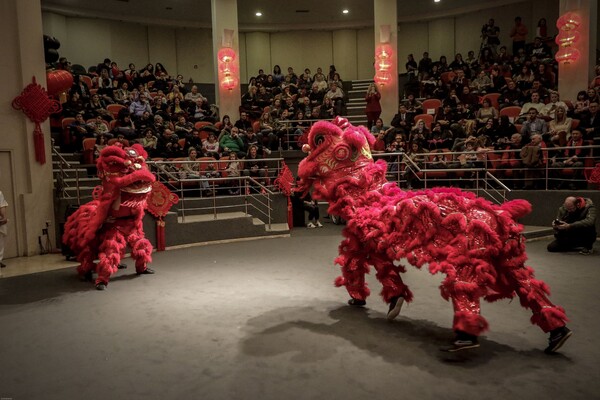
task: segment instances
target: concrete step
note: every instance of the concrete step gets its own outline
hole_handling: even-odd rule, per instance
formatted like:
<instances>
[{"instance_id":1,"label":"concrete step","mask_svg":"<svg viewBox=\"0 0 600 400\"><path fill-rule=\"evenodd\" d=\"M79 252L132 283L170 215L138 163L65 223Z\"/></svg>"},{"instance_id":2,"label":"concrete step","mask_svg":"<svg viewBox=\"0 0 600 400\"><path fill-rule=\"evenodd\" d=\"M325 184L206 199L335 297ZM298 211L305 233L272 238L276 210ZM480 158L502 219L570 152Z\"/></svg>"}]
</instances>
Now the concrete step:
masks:
<instances>
[{"instance_id":1,"label":"concrete step","mask_svg":"<svg viewBox=\"0 0 600 400\"><path fill-rule=\"evenodd\" d=\"M73 178L73 179L79 176L79 178L87 178L88 176L88 172L86 169L82 168L75 169L71 168L72 169L63 169L62 172L64 178L67 179ZM61 173L60 169L57 169L53 170L53 176L56 180Z\"/></svg>"},{"instance_id":2,"label":"concrete step","mask_svg":"<svg viewBox=\"0 0 600 400\"><path fill-rule=\"evenodd\" d=\"M87 177L81 177L77 180L77 178L71 178L63 179L63 182L69 187L76 187L78 181L79 181L79 186L82 187L87 187L100 185L101 183L100 179L96 177L89 177L85 176ZM58 179L54 179L54 183L56 184Z\"/></svg>"},{"instance_id":3,"label":"concrete step","mask_svg":"<svg viewBox=\"0 0 600 400\"><path fill-rule=\"evenodd\" d=\"M368 83L366 84L374 83L374 80L372 79L368 79L366 80L353 80L350 82L354 85L355 84L361 84Z\"/></svg>"},{"instance_id":4,"label":"concrete step","mask_svg":"<svg viewBox=\"0 0 600 400\"><path fill-rule=\"evenodd\" d=\"M52 159L53 167L53 169L59 169L61 164L61 161ZM71 166L71 167L80 165L81 164L80 161L67 161Z\"/></svg>"},{"instance_id":5,"label":"concrete step","mask_svg":"<svg viewBox=\"0 0 600 400\"><path fill-rule=\"evenodd\" d=\"M523 236L528 240L548 237L554 235L554 231L551 227L545 226L538 226L524 225Z\"/></svg>"}]
</instances>

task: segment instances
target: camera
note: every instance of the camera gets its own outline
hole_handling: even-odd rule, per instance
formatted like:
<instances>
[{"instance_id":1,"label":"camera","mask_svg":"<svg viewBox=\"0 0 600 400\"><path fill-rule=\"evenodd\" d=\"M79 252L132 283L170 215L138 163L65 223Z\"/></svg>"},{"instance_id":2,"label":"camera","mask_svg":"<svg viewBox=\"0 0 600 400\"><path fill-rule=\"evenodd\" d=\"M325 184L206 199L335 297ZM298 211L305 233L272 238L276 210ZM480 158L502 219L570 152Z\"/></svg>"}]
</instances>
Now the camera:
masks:
<instances>
[{"instance_id":1,"label":"camera","mask_svg":"<svg viewBox=\"0 0 600 400\"><path fill-rule=\"evenodd\" d=\"M560 225L561 223L562 222L558 219L554 219L553 224L554 225Z\"/></svg>"}]
</instances>

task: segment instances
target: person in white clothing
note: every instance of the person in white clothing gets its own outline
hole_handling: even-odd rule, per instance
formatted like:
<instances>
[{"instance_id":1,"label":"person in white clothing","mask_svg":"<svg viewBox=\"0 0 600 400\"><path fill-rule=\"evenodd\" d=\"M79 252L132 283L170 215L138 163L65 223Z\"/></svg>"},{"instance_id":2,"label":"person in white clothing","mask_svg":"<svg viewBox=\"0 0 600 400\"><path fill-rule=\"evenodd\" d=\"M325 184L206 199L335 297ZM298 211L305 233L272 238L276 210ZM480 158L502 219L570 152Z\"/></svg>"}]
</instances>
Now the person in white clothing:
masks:
<instances>
[{"instance_id":1,"label":"person in white clothing","mask_svg":"<svg viewBox=\"0 0 600 400\"><path fill-rule=\"evenodd\" d=\"M5 241L8 231L7 226L8 221L6 212L8 205L6 201L2 192L0 190L0 267L3 268L7 266L3 262L4 251Z\"/></svg>"}]
</instances>

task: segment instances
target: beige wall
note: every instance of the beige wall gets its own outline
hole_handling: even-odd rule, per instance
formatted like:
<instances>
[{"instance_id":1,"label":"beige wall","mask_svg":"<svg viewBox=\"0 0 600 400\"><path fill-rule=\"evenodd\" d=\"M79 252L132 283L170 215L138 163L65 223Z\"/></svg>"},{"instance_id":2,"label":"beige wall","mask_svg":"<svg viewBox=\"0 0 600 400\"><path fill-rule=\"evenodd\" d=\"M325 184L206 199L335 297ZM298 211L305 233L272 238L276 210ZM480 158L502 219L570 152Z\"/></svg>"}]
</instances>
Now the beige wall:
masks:
<instances>
[{"instance_id":1,"label":"beige wall","mask_svg":"<svg viewBox=\"0 0 600 400\"><path fill-rule=\"evenodd\" d=\"M357 79L372 79L375 73L373 64L374 60L375 45L374 44L374 31L372 27L367 29L362 29L357 31Z\"/></svg>"}]
</instances>

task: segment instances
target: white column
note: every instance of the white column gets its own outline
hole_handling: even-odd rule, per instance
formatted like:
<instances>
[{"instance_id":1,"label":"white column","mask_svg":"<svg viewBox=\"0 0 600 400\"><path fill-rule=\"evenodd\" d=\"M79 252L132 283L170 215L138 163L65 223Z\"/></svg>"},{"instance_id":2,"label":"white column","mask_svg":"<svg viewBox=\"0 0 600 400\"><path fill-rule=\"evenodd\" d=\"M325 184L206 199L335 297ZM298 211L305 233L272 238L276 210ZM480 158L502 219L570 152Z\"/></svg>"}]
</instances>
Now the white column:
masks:
<instances>
[{"instance_id":1,"label":"white column","mask_svg":"<svg viewBox=\"0 0 600 400\"><path fill-rule=\"evenodd\" d=\"M398 29L396 0L374 0L374 33L375 49L380 44L382 39L381 31L383 26L389 26L390 30L389 43L394 51L392 58L392 68L390 72L392 79L390 83L384 86L379 88L381 93L381 102L382 112L381 117L385 124L389 124L398 110L399 98L398 73L398 59L397 36ZM373 67L373 77L376 71ZM372 55L374 61L375 54Z\"/></svg>"},{"instance_id":2,"label":"white column","mask_svg":"<svg viewBox=\"0 0 600 400\"><path fill-rule=\"evenodd\" d=\"M213 43L213 48L215 86L216 101L219 107L220 115L229 115L233 122L239 118L239 107L241 103L241 95L240 86L241 82L232 90L222 90L219 80L217 55L219 50L223 47L223 38L226 29L233 31L230 47L234 49L237 56L234 62L237 72L238 80L240 75L238 28L237 7L237 0L211 0Z\"/></svg>"},{"instance_id":3,"label":"white column","mask_svg":"<svg viewBox=\"0 0 600 400\"><path fill-rule=\"evenodd\" d=\"M562 100L576 101L578 91L585 90L588 86L590 81L595 75L594 71L596 55L597 35L597 0L560 0L559 11L559 17L567 12L576 12L582 17L582 23L579 29L581 36L581 40L576 45L581 55L580 59L576 62L568 64L559 64L558 89Z\"/></svg>"}]
</instances>

